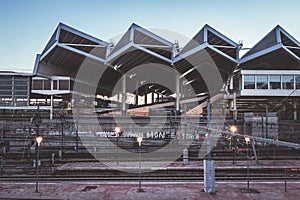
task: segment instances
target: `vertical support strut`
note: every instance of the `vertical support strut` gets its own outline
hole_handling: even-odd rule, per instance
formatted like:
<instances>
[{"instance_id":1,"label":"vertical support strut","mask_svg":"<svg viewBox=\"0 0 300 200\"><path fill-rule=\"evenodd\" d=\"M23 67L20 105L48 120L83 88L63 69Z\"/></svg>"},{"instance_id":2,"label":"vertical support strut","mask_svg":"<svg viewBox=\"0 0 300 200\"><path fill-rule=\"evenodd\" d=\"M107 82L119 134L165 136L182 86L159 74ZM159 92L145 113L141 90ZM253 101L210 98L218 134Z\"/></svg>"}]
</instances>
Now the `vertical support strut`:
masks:
<instances>
[{"instance_id":1,"label":"vertical support strut","mask_svg":"<svg viewBox=\"0 0 300 200\"><path fill-rule=\"evenodd\" d=\"M126 77L127 76L123 75L122 82L122 103L121 101L122 109L122 116L126 116Z\"/></svg>"},{"instance_id":2,"label":"vertical support strut","mask_svg":"<svg viewBox=\"0 0 300 200\"><path fill-rule=\"evenodd\" d=\"M180 113L179 112L180 108L179 100L180 102L180 78L178 74L176 77L176 112Z\"/></svg>"}]
</instances>

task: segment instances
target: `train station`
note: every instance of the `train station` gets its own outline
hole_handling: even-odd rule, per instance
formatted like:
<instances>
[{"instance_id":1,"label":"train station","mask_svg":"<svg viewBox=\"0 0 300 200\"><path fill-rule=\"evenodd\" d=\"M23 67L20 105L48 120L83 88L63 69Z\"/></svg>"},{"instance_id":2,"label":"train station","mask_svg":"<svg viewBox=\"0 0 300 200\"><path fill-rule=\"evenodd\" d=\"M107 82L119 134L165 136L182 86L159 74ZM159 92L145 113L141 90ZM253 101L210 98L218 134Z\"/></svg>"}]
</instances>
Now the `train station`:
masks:
<instances>
[{"instance_id":1,"label":"train station","mask_svg":"<svg viewBox=\"0 0 300 200\"><path fill-rule=\"evenodd\" d=\"M277 25L241 56L241 51L245 50L242 41L236 42L206 23L183 47L178 40L170 41L135 23L131 24L118 41L105 41L63 23L59 23L42 51L36 55L32 73L0 71L0 139L1 152L0 199L18 198L33 199L120 199L124 198L163 199L215 199L242 198L267 199L270 192L277 195L272 199L290 199L299 190L300 156L300 42L281 26ZM20 192L20 187L27 192Z\"/></svg>"}]
</instances>

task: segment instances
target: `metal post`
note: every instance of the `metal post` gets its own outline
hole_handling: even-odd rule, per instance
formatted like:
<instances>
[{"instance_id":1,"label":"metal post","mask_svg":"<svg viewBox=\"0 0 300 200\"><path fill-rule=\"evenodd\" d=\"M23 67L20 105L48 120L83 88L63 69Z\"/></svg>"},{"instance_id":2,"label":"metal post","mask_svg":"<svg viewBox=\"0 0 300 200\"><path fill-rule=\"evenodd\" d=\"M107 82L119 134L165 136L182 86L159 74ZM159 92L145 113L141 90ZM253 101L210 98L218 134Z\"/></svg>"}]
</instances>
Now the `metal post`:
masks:
<instances>
[{"instance_id":1,"label":"metal post","mask_svg":"<svg viewBox=\"0 0 300 200\"><path fill-rule=\"evenodd\" d=\"M248 142L246 142L247 152L247 189L249 192L249 153L248 150L249 152L248 147Z\"/></svg>"},{"instance_id":2,"label":"metal post","mask_svg":"<svg viewBox=\"0 0 300 200\"><path fill-rule=\"evenodd\" d=\"M294 120L297 120L297 99L294 99L293 101L294 115Z\"/></svg>"},{"instance_id":3,"label":"metal post","mask_svg":"<svg viewBox=\"0 0 300 200\"><path fill-rule=\"evenodd\" d=\"M236 99L236 92L234 92L233 95L233 118L235 122L237 119L237 114Z\"/></svg>"},{"instance_id":4,"label":"metal post","mask_svg":"<svg viewBox=\"0 0 300 200\"><path fill-rule=\"evenodd\" d=\"M126 77L127 76L123 75L122 82L122 103L121 101L122 105L121 103L122 107L122 116L126 116Z\"/></svg>"},{"instance_id":5,"label":"metal post","mask_svg":"<svg viewBox=\"0 0 300 200\"><path fill-rule=\"evenodd\" d=\"M39 154L39 147L37 143L36 145L37 153L36 157L36 161L35 165L36 169L36 187L35 191L37 194L38 190L38 168Z\"/></svg>"},{"instance_id":6,"label":"metal post","mask_svg":"<svg viewBox=\"0 0 300 200\"><path fill-rule=\"evenodd\" d=\"M209 161L211 158L211 143L210 132L209 128L210 130L210 109L211 105L210 103L210 99L208 99L207 102L207 154L208 156L207 157Z\"/></svg>"},{"instance_id":7,"label":"metal post","mask_svg":"<svg viewBox=\"0 0 300 200\"><path fill-rule=\"evenodd\" d=\"M265 116L266 124L266 138L268 138L268 123L269 125L268 120L268 105L266 105L266 118Z\"/></svg>"},{"instance_id":8,"label":"metal post","mask_svg":"<svg viewBox=\"0 0 300 200\"><path fill-rule=\"evenodd\" d=\"M61 145L60 160L63 160L63 153L64 139L64 103L62 107L61 123Z\"/></svg>"},{"instance_id":9,"label":"metal post","mask_svg":"<svg viewBox=\"0 0 300 200\"><path fill-rule=\"evenodd\" d=\"M138 191L141 192L142 191L141 184L141 145L139 145L139 187Z\"/></svg>"},{"instance_id":10,"label":"metal post","mask_svg":"<svg viewBox=\"0 0 300 200\"><path fill-rule=\"evenodd\" d=\"M179 99L180 101L180 78L178 74L176 77L176 112L179 112L180 108Z\"/></svg>"},{"instance_id":11,"label":"metal post","mask_svg":"<svg viewBox=\"0 0 300 200\"><path fill-rule=\"evenodd\" d=\"M285 170L285 192L287 192L287 178L286 167Z\"/></svg>"},{"instance_id":12,"label":"metal post","mask_svg":"<svg viewBox=\"0 0 300 200\"><path fill-rule=\"evenodd\" d=\"M119 139L119 134L117 131L117 165L119 165L119 154L118 149L119 149L118 145L119 141L118 143Z\"/></svg>"},{"instance_id":13,"label":"metal post","mask_svg":"<svg viewBox=\"0 0 300 200\"><path fill-rule=\"evenodd\" d=\"M75 141L75 150L78 151L79 146L78 142L79 143L78 139L79 140L78 130L79 124L79 110L78 106L80 105L77 105L76 121L76 134L75 138L76 136Z\"/></svg>"},{"instance_id":14,"label":"metal post","mask_svg":"<svg viewBox=\"0 0 300 200\"><path fill-rule=\"evenodd\" d=\"M53 95L51 95L50 104L50 119L53 119Z\"/></svg>"}]
</instances>

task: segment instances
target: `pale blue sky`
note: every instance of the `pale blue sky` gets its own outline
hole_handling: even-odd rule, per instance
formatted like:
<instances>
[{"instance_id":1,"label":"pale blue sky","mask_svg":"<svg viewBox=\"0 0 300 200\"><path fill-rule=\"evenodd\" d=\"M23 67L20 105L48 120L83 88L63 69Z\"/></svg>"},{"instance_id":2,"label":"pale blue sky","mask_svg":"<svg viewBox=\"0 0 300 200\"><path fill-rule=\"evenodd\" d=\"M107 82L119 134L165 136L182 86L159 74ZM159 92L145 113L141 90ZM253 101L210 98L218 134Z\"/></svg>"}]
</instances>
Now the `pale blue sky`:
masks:
<instances>
[{"instance_id":1,"label":"pale blue sky","mask_svg":"<svg viewBox=\"0 0 300 200\"><path fill-rule=\"evenodd\" d=\"M244 40L244 47L251 47L273 28L279 24L299 41L300 39L300 16L299 12L300 4L300 0L288 0L284 1L276 0L253 0L249 1L237 0L187 0L185 1L179 0L64 0L0 0L0 22L1 26L0 39L0 70L9 69L30 69L33 67L36 54L42 51L59 22L64 23L98 38L107 41L111 38L123 32L134 22L145 28L159 28L171 30L192 37L207 23L231 39L237 42L240 40Z\"/></svg>"}]
</instances>

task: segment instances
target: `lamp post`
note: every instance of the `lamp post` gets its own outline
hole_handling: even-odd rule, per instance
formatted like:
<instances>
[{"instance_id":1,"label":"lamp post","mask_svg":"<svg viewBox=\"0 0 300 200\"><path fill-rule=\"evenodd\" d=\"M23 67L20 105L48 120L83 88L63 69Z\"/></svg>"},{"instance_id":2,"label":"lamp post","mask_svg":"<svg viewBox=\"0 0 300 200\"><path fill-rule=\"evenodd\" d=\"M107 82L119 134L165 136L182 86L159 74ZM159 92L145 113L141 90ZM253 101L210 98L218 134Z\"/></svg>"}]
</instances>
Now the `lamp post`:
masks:
<instances>
[{"instance_id":1,"label":"lamp post","mask_svg":"<svg viewBox=\"0 0 300 200\"><path fill-rule=\"evenodd\" d=\"M231 148L233 152L233 157L232 164L235 164L235 160L236 148L234 144L234 135L237 130L237 127L233 125L230 127L230 131L232 132L231 141Z\"/></svg>"},{"instance_id":2,"label":"lamp post","mask_svg":"<svg viewBox=\"0 0 300 200\"><path fill-rule=\"evenodd\" d=\"M246 153L247 157L247 189L249 192L249 157L248 148L248 144L249 144L251 140L250 141L250 137L245 137L246 146L247 150L247 155Z\"/></svg>"},{"instance_id":3,"label":"lamp post","mask_svg":"<svg viewBox=\"0 0 300 200\"><path fill-rule=\"evenodd\" d=\"M117 126L115 127L115 131L117 135L117 165L119 165L119 161L118 148L118 143L120 142L118 142L121 131L121 128Z\"/></svg>"},{"instance_id":4,"label":"lamp post","mask_svg":"<svg viewBox=\"0 0 300 200\"><path fill-rule=\"evenodd\" d=\"M138 138L137 136L137 141L139 144L139 187L137 191L138 192L144 192L144 191L141 187L141 144L143 140L143 137L139 136Z\"/></svg>"},{"instance_id":5,"label":"lamp post","mask_svg":"<svg viewBox=\"0 0 300 200\"><path fill-rule=\"evenodd\" d=\"M36 139L37 150L36 163L35 162L36 166L36 187L35 191L37 194L38 190L38 177L39 173L38 175L39 161L39 147L43 139L41 136L37 136Z\"/></svg>"}]
</instances>

